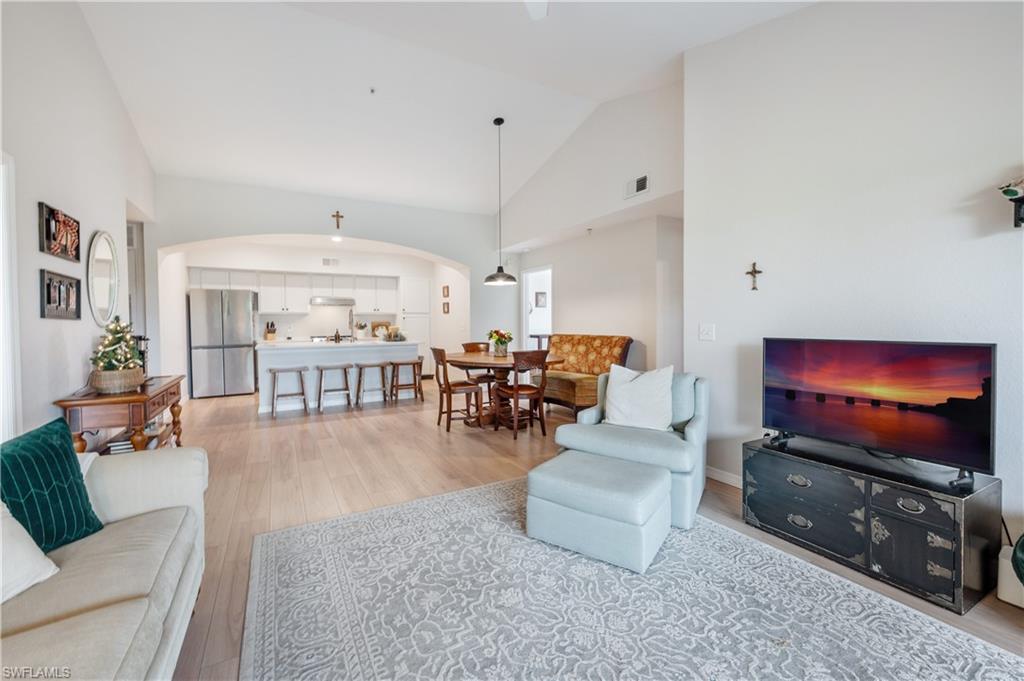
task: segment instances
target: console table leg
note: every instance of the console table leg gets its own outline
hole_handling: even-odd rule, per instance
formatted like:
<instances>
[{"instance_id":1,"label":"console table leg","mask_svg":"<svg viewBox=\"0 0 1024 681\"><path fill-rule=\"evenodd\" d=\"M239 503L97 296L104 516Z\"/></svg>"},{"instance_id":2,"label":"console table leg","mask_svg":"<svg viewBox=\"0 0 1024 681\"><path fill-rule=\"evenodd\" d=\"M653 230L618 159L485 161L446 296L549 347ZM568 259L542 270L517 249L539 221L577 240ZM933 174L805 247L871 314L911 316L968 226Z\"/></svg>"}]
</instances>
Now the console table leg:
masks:
<instances>
[{"instance_id":1,"label":"console table leg","mask_svg":"<svg viewBox=\"0 0 1024 681\"><path fill-rule=\"evenodd\" d=\"M144 431L144 426L138 426L133 429L133 433L130 440L135 451L140 451L145 450L148 439Z\"/></svg>"},{"instance_id":2,"label":"console table leg","mask_svg":"<svg viewBox=\"0 0 1024 681\"><path fill-rule=\"evenodd\" d=\"M82 436L82 432L73 433L73 443L75 451L80 454L86 452L87 448L87 444L85 440Z\"/></svg>"},{"instance_id":3,"label":"console table leg","mask_svg":"<svg viewBox=\"0 0 1024 681\"><path fill-rule=\"evenodd\" d=\"M182 428L180 416L182 409L180 402L176 402L170 406L170 410L172 417L173 435L177 446L182 446Z\"/></svg>"}]
</instances>

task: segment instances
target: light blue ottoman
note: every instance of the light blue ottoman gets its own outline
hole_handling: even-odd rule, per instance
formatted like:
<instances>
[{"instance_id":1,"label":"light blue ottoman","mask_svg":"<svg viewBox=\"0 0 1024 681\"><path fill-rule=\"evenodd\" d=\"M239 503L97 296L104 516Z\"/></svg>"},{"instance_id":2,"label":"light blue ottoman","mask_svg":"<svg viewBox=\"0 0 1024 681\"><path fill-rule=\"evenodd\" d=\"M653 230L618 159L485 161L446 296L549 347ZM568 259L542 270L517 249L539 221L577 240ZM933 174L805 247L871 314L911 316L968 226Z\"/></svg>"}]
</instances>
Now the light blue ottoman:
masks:
<instances>
[{"instance_id":1,"label":"light blue ottoman","mask_svg":"<svg viewBox=\"0 0 1024 681\"><path fill-rule=\"evenodd\" d=\"M572 450L567 450L528 473L527 536L641 573L645 572L669 532L671 516L670 497L671 477L669 469Z\"/></svg>"}]
</instances>

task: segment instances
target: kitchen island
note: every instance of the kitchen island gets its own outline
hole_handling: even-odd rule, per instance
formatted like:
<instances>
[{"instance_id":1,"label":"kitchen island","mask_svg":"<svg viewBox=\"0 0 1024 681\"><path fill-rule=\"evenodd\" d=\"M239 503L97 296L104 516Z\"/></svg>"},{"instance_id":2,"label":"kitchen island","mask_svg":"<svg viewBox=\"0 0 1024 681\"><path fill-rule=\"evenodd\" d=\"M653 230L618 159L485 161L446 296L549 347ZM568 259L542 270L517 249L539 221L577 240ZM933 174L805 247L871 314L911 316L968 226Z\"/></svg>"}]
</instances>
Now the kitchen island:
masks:
<instances>
[{"instance_id":1,"label":"kitchen island","mask_svg":"<svg viewBox=\"0 0 1024 681\"><path fill-rule=\"evenodd\" d=\"M419 342L412 340L388 342L377 340L344 340L339 343L327 341L284 340L280 341L261 341L256 344L257 366L259 385L259 414L270 413L272 408L272 381L269 369L305 366L305 388L310 410L317 407L318 389L316 365L369 363L417 359ZM383 400L378 370L367 370L364 377L364 402L374 402ZM285 373L278 376L278 394L299 392L298 376ZM278 412L302 410L302 401L298 398L279 399ZM325 384L328 389L341 387L340 371L328 371ZM345 403L345 395L341 393L328 393L325 397L325 407ZM347 374L354 404L356 395L356 371L353 367Z\"/></svg>"}]
</instances>

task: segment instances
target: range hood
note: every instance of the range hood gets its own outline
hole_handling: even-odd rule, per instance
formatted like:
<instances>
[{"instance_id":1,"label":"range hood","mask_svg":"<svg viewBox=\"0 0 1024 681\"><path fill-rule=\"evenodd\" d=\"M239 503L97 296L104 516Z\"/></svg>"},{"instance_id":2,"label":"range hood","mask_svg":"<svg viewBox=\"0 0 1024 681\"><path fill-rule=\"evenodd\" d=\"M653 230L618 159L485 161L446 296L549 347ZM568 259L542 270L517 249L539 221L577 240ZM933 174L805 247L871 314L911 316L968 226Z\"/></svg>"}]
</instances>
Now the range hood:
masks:
<instances>
[{"instance_id":1,"label":"range hood","mask_svg":"<svg viewBox=\"0 0 1024 681\"><path fill-rule=\"evenodd\" d=\"M310 298L310 305L327 306L337 306L354 307L355 303L354 298L322 296L314 296Z\"/></svg>"}]
</instances>

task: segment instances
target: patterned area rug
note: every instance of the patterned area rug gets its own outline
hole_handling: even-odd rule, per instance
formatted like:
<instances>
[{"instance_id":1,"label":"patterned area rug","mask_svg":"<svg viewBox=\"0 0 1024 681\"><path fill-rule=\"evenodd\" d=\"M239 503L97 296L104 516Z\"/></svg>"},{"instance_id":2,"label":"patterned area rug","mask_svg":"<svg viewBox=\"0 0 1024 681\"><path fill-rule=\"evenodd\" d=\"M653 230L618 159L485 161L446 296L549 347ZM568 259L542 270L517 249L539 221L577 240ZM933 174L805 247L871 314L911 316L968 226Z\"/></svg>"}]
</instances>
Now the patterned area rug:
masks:
<instances>
[{"instance_id":1,"label":"patterned area rug","mask_svg":"<svg viewBox=\"0 0 1024 681\"><path fill-rule=\"evenodd\" d=\"M527 538L524 533L525 480L518 479L257 536L254 542L240 677L244 679L736 679L1019 679L1023 660L885 597L702 517L691 532L673 530L644 577Z\"/></svg>"}]
</instances>

